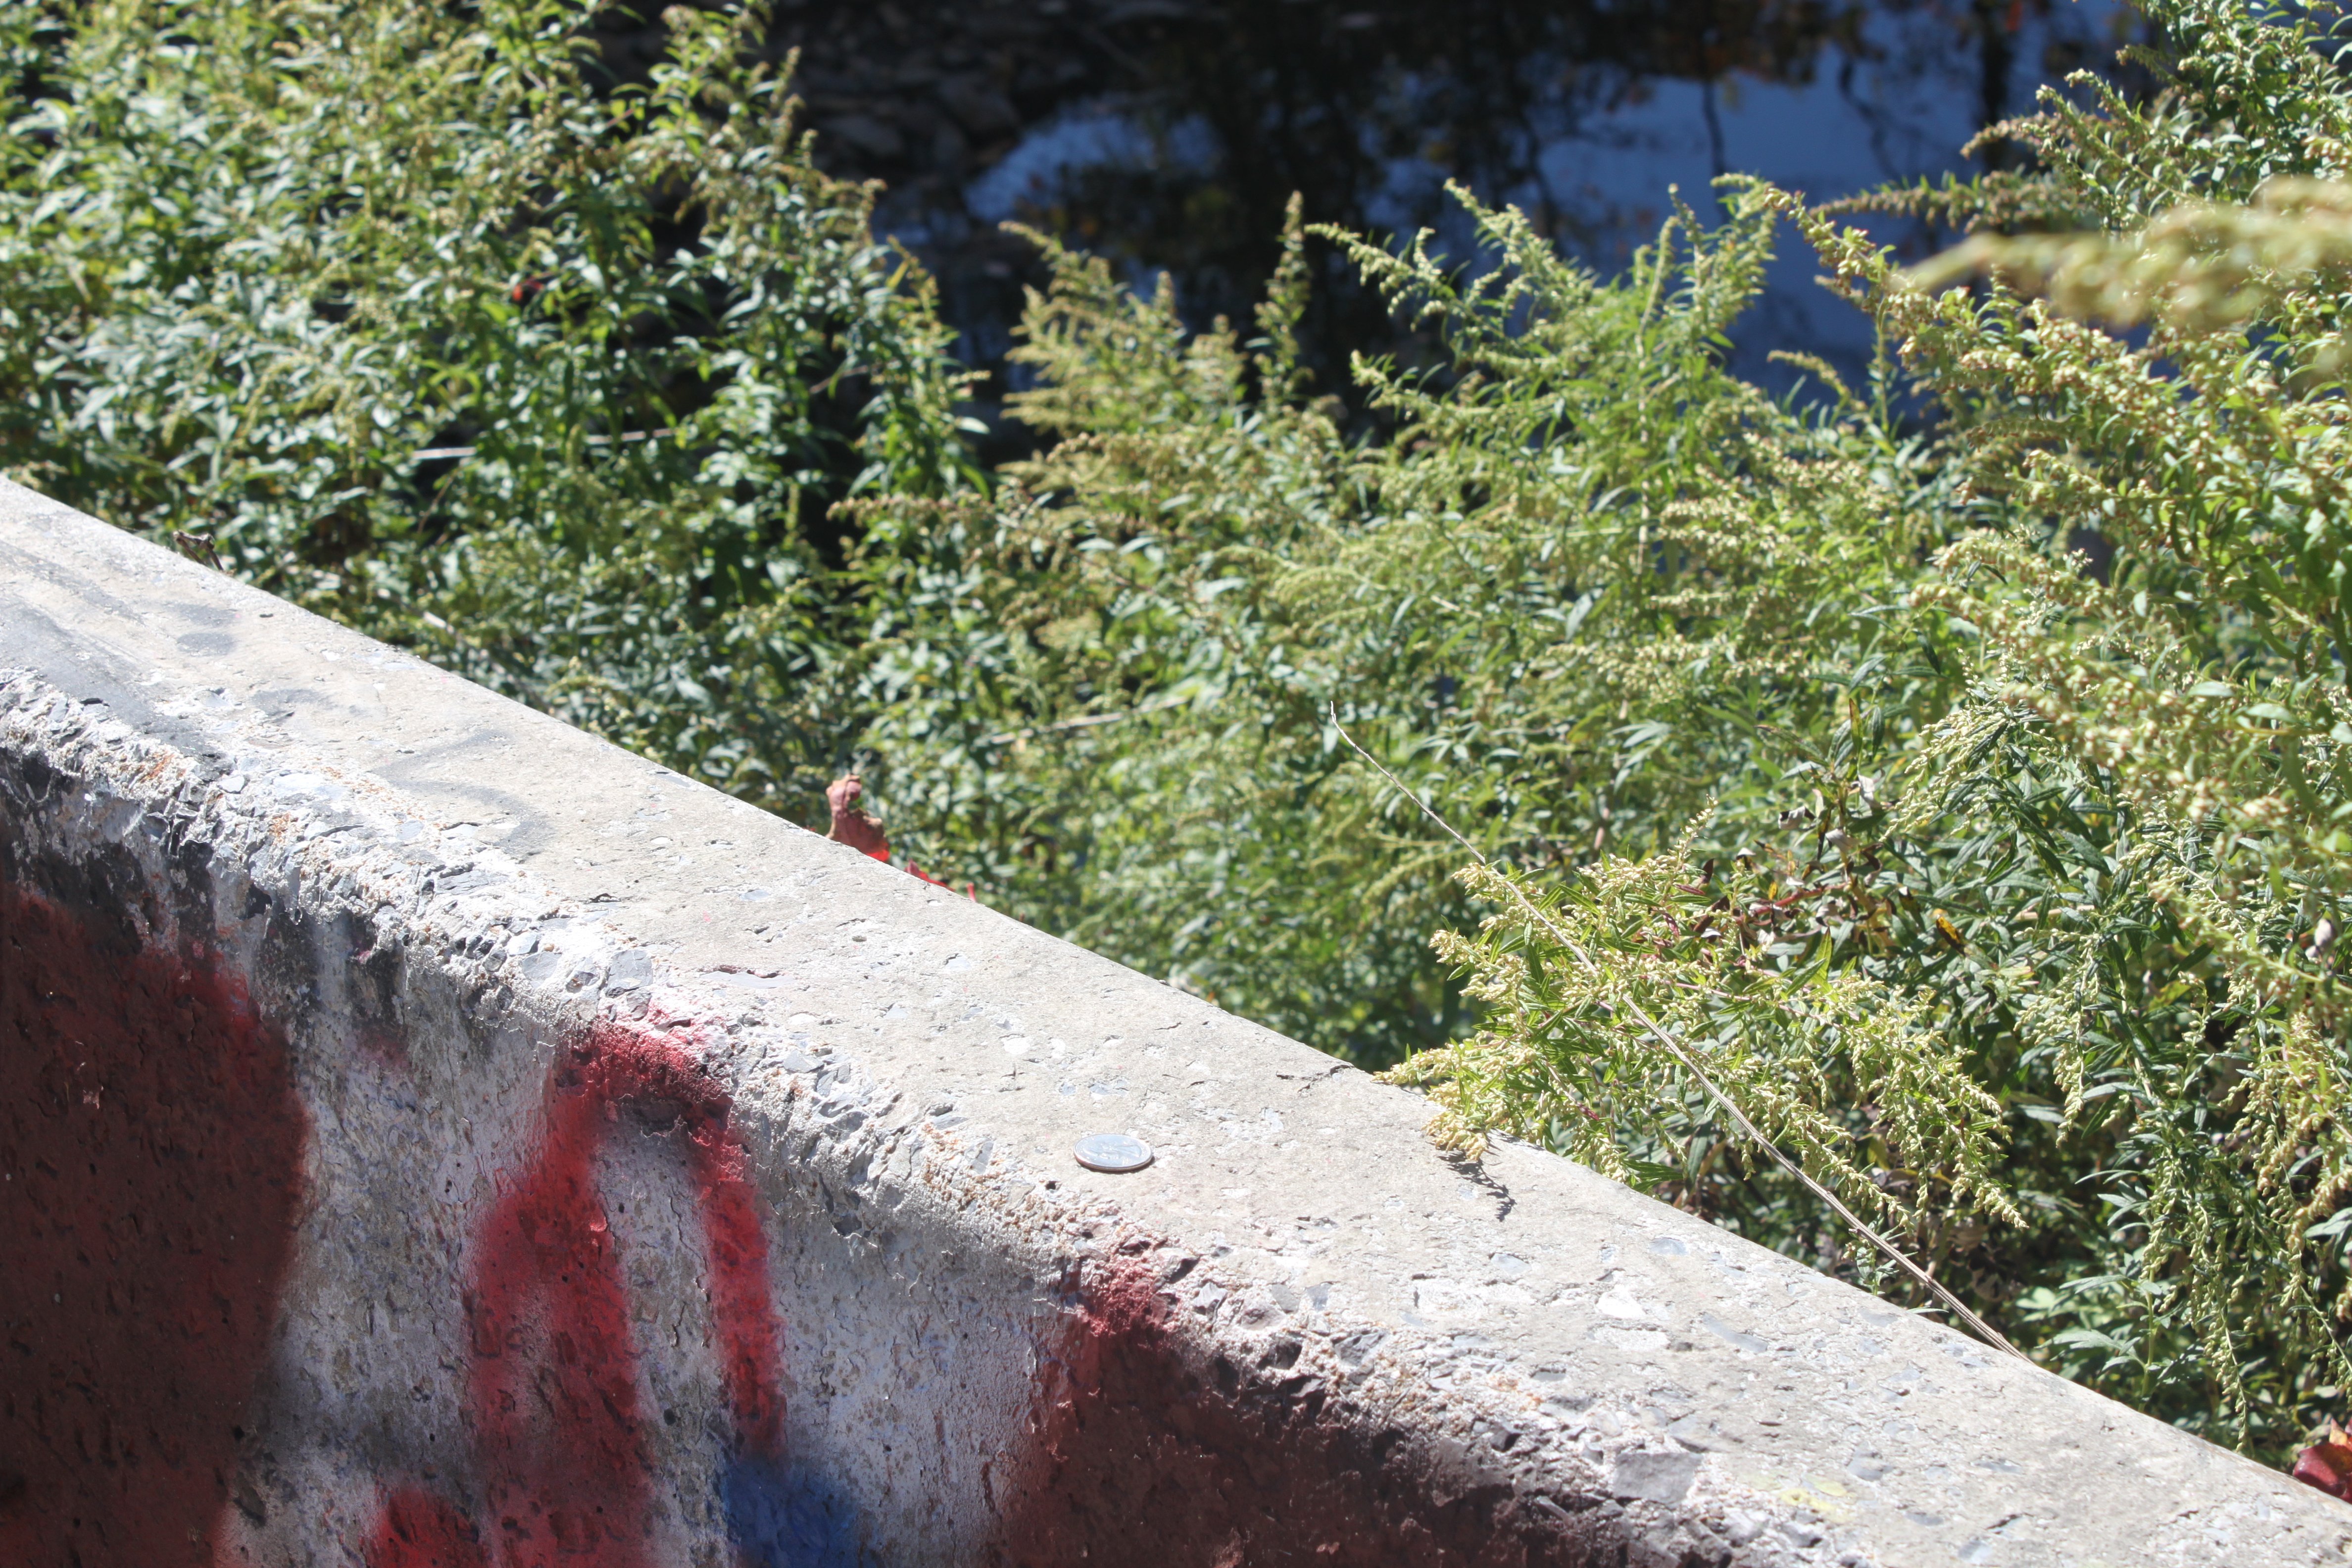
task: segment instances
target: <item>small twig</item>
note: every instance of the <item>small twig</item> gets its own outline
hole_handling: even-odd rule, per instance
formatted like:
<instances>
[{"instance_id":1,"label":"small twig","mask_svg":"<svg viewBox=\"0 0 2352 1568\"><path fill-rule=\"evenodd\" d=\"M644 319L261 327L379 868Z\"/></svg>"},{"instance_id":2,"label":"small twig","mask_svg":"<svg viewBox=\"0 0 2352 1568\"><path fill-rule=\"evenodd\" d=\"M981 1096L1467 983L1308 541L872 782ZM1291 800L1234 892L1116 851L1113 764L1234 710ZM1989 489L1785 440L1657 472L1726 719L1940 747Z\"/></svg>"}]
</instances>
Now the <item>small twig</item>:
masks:
<instances>
[{"instance_id":1,"label":"small twig","mask_svg":"<svg viewBox=\"0 0 2352 1568\"><path fill-rule=\"evenodd\" d=\"M1116 722L1145 713L1181 705L1191 700L1188 696L1169 696L1114 712L1086 715L982 737L976 745L1002 744L1043 734L1068 731Z\"/></svg>"},{"instance_id":2,"label":"small twig","mask_svg":"<svg viewBox=\"0 0 2352 1568\"><path fill-rule=\"evenodd\" d=\"M419 609L418 616L425 623L447 636L460 647L469 647L468 641L462 632L445 618L430 610Z\"/></svg>"},{"instance_id":3,"label":"small twig","mask_svg":"<svg viewBox=\"0 0 2352 1568\"><path fill-rule=\"evenodd\" d=\"M590 435L583 438L586 445L599 447L646 441L675 434L674 427L640 432L625 432L617 436ZM463 460L478 455L478 447L475 446L421 448L410 454L410 461L417 463L447 460Z\"/></svg>"},{"instance_id":4,"label":"small twig","mask_svg":"<svg viewBox=\"0 0 2352 1568\"><path fill-rule=\"evenodd\" d=\"M1881 1254L1956 1314L1990 1345L2030 1363L2030 1359L1886 1237L1861 1220L1832 1191L1784 1153L1710 1078L1679 1041L1671 1037L1638 1004L1626 999L1626 1011L1687 1070L1746 1137L1827 1205ZM1339 721L1335 703L1330 705L1331 721L1340 736L1356 753L1483 865L1491 867L1491 860L1433 807L1359 744ZM1506 879L1522 907L1588 970L1599 973L1599 969L1572 938L1519 890L1516 882Z\"/></svg>"}]
</instances>

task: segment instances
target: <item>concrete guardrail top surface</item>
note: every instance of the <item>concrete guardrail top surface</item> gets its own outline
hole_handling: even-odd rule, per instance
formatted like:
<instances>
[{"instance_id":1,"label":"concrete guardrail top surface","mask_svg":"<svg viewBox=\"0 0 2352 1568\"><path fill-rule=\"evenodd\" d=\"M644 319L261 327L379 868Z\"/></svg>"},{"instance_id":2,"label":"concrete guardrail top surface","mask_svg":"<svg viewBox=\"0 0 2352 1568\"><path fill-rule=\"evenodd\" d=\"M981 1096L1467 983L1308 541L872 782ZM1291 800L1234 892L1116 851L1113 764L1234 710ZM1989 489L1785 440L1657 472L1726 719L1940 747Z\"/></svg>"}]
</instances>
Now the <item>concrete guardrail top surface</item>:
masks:
<instances>
[{"instance_id":1,"label":"concrete guardrail top surface","mask_svg":"<svg viewBox=\"0 0 2352 1568\"><path fill-rule=\"evenodd\" d=\"M0 489L0 1563L360 1565L371 1568L792 1564L1556 1565L2341 1564L2352 1542L2351 1508L1545 1153L1507 1144L1474 1167L1441 1155L1412 1095L20 489ZM1144 1140L1157 1158L1128 1174L1082 1167L1073 1146L1097 1132Z\"/></svg>"}]
</instances>

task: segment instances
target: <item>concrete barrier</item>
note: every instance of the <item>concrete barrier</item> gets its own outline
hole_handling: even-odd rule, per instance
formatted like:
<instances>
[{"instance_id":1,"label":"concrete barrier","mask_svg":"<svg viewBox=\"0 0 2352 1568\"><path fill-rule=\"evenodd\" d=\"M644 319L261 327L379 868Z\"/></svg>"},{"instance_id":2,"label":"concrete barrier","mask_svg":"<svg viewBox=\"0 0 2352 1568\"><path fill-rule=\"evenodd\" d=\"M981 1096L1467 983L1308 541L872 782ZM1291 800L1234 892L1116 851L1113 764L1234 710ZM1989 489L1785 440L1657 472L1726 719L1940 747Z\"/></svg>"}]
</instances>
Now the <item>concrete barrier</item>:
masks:
<instances>
[{"instance_id":1,"label":"concrete barrier","mask_svg":"<svg viewBox=\"0 0 2352 1568\"><path fill-rule=\"evenodd\" d=\"M366 1568L791 1564L1536 1565L2340 1563L2352 1545L2352 1509L1541 1152L1509 1145L1469 1168L1424 1140L1421 1103L1315 1052L747 806L17 488L0 491L0 1563L37 1565L362 1564ZM1102 1131L1147 1140L1157 1159L1123 1175L1079 1165L1075 1141Z\"/></svg>"}]
</instances>

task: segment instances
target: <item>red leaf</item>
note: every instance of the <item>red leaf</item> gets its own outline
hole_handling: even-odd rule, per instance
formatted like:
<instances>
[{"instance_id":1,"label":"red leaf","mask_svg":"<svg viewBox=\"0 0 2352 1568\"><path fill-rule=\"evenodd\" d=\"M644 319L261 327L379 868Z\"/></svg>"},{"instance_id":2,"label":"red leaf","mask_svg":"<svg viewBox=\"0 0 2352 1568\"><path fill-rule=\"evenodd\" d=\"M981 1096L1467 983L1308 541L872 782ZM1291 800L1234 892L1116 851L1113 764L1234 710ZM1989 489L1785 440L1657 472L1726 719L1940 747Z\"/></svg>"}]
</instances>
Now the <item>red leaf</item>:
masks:
<instances>
[{"instance_id":1,"label":"red leaf","mask_svg":"<svg viewBox=\"0 0 2352 1568\"><path fill-rule=\"evenodd\" d=\"M2290 1473L2294 1479L2341 1499L2352 1501L2352 1436L2332 1420L2325 1438L2301 1450Z\"/></svg>"},{"instance_id":2,"label":"red leaf","mask_svg":"<svg viewBox=\"0 0 2352 1568\"><path fill-rule=\"evenodd\" d=\"M862 780L854 773L834 782L827 789L826 795L832 819L828 838L846 845L872 858L887 861L890 850L881 825L856 805L862 793Z\"/></svg>"}]
</instances>

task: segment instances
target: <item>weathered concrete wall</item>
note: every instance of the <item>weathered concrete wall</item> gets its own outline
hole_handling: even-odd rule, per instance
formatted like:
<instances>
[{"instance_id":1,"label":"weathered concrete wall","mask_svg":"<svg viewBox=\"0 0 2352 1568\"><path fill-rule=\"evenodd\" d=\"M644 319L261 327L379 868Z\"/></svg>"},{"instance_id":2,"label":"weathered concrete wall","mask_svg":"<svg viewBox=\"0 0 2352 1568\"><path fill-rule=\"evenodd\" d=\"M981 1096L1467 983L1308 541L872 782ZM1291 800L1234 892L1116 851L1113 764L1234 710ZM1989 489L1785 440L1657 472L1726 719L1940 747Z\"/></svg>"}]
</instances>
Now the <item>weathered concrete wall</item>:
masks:
<instances>
[{"instance_id":1,"label":"weathered concrete wall","mask_svg":"<svg viewBox=\"0 0 2352 1568\"><path fill-rule=\"evenodd\" d=\"M1428 1144L1419 1102L1340 1065L33 496L0 489L0 1563L490 1568L677 1564L1988 1564L2339 1563L2352 1542L2352 1510L1544 1154L1509 1146L1469 1170ZM1106 1130L1150 1140L1158 1163L1129 1176L1081 1169L1073 1141Z\"/></svg>"}]
</instances>

